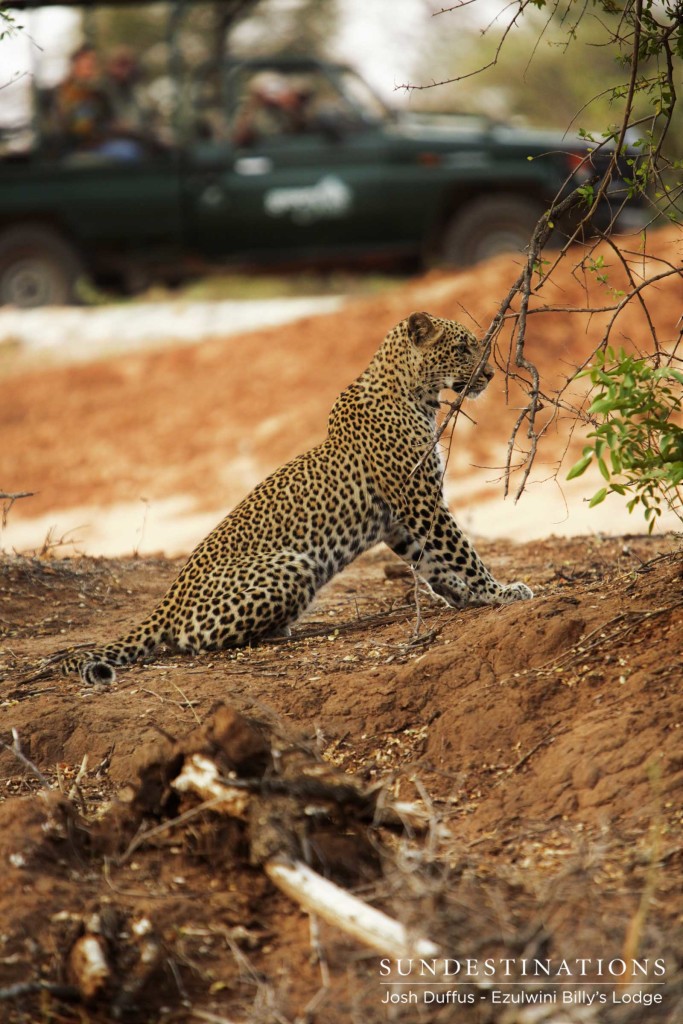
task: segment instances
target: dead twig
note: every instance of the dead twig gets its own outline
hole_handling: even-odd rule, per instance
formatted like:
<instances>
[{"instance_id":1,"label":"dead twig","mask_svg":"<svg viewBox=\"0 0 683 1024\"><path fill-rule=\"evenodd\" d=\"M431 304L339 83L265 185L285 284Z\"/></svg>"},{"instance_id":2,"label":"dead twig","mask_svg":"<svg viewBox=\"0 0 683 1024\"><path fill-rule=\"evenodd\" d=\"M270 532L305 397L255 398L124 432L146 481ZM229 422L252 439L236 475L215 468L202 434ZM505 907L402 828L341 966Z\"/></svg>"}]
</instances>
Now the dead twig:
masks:
<instances>
[{"instance_id":1,"label":"dead twig","mask_svg":"<svg viewBox=\"0 0 683 1024\"><path fill-rule=\"evenodd\" d=\"M81 764L68 795L68 799L72 801L78 798L82 810L85 810L85 800L80 787L80 784L87 774L89 761L87 752L83 757Z\"/></svg>"},{"instance_id":2,"label":"dead twig","mask_svg":"<svg viewBox=\"0 0 683 1024\"><path fill-rule=\"evenodd\" d=\"M657 609L630 611L620 613L605 623L597 627L584 637L582 641L568 649L558 658L531 671L539 675L551 674L563 669L577 659L585 660L592 651L603 648L609 643L624 637L641 623L652 619L683 606L683 599ZM598 634L597 639L590 643L585 642ZM611 627L616 627L609 633L605 632Z\"/></svg>"},{"instance_id":3,"label":"dead twig","mask_svg":"<svg viewBox=\"0 0 683 1024\"><path fill-rule=\"evenodd\" d=\"M190 701L184 692L172 681L171 682L174 687L183 699L183 703L178 704L181 707L187 707L191 712L197 725L201 725L201 720L194 709L194 705L199 702L195 701Z\"/></svg>"},{"instance_id":4,"label":"dead twig","mask_svg":"<svg viewBox=\"0 0 683 1024\"><path fill-rule=\"evenodd\" d=\"M203 1010L192 1008L189 1012L192 1017L207 1022L210 1024L236 1024L236 1022L225 1017Z\"/></svg>"},{"instance_id":5,"label":"dead twig","mask_svg":"<svg viewBox=\"0 0 683 1024\"><path fill-rule=\"evenodd\" d=\"M135 851L149 840L165 833L204 813L205 811L213 809L226 802L226 797L223 793L191 808L174 818L148 829L138 833L129 844L125 851L116 860L116 866L121 867Z\"/></svg>"},{"instance_id":6,"label":"dead twig","mask_svg":"<svg viewBox=\"0 0 683 1024\"><path fill-rule=\"evenodd\" d=\"M543 747L552 743L555 737L552 735L548 735L540 740L529 749L512 765L507 770L508 775L516 772L530 760L537 751Z\"/></svg>"},{"instance_id":7,"label":"dead twig","mask_svg":"<svg viewBox=\"0 0 683 1024\"><path fill-rule=\"evenodd\" d=\"M55 983L42 981L22 982L0 989L0 1001L6 1001L19 999L29 995L45 992L65 1000L74 1001L80 999L80 992L76 986Z\"/></svg>"},{"instance_id":8,"label":"dead twig","mask_svg":"<svg viewBox=\"0 0 683 1024\"><path fill-rule=\"evenodd\" d=\"M356 632L370 627L393 623L404 619L407 612L411 611L411 605L402 605L389 611L366 616L344 623L332 626L328 625L306 629L292 633L291 637L278 637L266 638L259 641L259 646L288 644L302 640L330 635L331 629L338 633Z\"/></svg>"},{"instance_id":9,"label":"dead twig","mask_svg":"<svg viewBox=\"0 0 683 1024\"><path fill-rule=\"evenodd\" d=\"M2 507L1 522L1 526L3 529L6 527L9 513L15 501L34 496L38 492L23 492L11 493L0 491L0 501L4 502Z\"/></svg>"},{"instance_id":10,"label":"dead twig","mask_svg":"<svg viewBox=\"0 0 683 1024\"><path fill-rule=\"evenodd\" d=\"M9 752L32 774L38 779L43 787L49 790L53 788L48 780L38 768L22 752L18 733L16 729L12 727L13 744L9 745L0 739L0 745Z\"/></svg>"}]
</instances>

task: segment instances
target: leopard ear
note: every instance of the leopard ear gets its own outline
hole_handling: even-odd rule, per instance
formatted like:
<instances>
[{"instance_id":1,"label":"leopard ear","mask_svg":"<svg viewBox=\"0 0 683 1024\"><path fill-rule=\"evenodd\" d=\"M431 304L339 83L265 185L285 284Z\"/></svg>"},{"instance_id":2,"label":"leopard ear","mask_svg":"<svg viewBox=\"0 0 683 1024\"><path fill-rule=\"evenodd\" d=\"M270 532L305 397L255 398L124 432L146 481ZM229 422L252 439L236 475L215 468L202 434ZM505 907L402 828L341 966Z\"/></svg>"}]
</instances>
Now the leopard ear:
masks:
<instances>
[{"instance_id":1,"label":"leopard ear","mask_svg":"<svg viewBox=\"0 0 683 1024\"><path fill-rule=\"evenodd\" d=\"M443 334L443 328L437 326L426 312L413 312L408 319L408 331L411 341L417 346L423 346L437 341Z\"/></svg>"}]
</instances>

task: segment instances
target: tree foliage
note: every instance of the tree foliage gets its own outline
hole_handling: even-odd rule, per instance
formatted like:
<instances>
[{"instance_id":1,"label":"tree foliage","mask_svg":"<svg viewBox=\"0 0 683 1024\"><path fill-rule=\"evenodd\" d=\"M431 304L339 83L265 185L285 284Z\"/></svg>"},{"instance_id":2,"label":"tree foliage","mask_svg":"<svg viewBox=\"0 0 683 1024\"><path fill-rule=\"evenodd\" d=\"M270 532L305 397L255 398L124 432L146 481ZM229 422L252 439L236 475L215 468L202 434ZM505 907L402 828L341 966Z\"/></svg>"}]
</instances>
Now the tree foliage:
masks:
<instances>
[{"instance_id":1,"label":"tree foliage","mask_svg":"<svg viewBox=\"0 0 683 1024\"><path fill-rule=\"evenodd\" d=\"M605 14L604 6L614 9L615 4L589 3L543 3L505 5L513 8L510 18L513 27L500 27L498 18L483 26L474 22L478 2L450 13L437 42L420 64L431 76L434 67L447 71L444 87L424 95L426 104L432 108L473 110L506 119L522 118L528 123L567 130L615 125L621 121L620 101L624 93L632 54L622 52L614 36L621 30L614 18ZM647 47L652 53L638 57L642 78L633 98L635 118L648 117L651 90L657 75L666 72L666 53L658 50L658 36ZM683 131L668 131L666 145L674 155L683 155ZM673 112L676 127L683 130L683 114L678 106ZM679 41L675 39L671 55L675 57ZM469 18L464 28L459 22ZM487 18L491 8L485 8Z\"/></svg>"},{"instance_id":2,"label":"tree foliage","mask_svg":"<svg viewBox=\"0 0 683 1024\"><path fill-rule=\"evenodd\" d=\"M219 60L227 55L251 56L289 54L325 54L338 22L338 0L232 0L207 0L195 5L187 5L178 29L177 38L184 59L191 67L210 60ZM90 17L97 39L106 39L108 47L129 43L134 39L136 48L145 53L147 65L163 64L166 58L164 40L165 30L174 6L170 3L159 5L130 5L125 7L97 9Z\"/></svg>"},{"instance_id":3,"label":"tree foliage","mask_svg":"<svg viewBox=\"0 0 683 1024\"><path fill-rule=\"evenodd\" d=\"M244 20L250 18L259 0L207 0L203 3L176 8L172 3L128 5L123 7L96 7L86 18L86 33L90 30L97 40L105 40L108 47L133 44L136 50L145 54L145 65L159 70L165 67L167 59L167 38L172 25L176 35L177 43L185 61L192 67L205 61L220 59L226 55L228 35ZM180 18L176 27L174 19L178 13Z\"/></svg>"},{"instance_id":4,"label":"tree foliage","mask_svg":"<svg viewBox=\"0 0 683 1024\"><path fill-rule=\"evenodd\" d=\"M16 25L15 20L11 12L0 7L0 42L16 30Z\"/></svg>"},{"instance_id":5,"label":"tree foliage","mask_svg":"<svg viewBox=\"0 0 683 1024\"><path fill-rule=\"evenodd\" d=\"M248 18L239 26L233 40L236 51L247 56L278 55L329 56L330 49L340 18L340 0L261 0Z\"/></svg>"},{"instance_id":6,"label":"tree foliage","mask_svg":"<svg viewBox=\"0 0 683 1024\"><path fill-rule=\"evenodd\" d=\"M617 353L610 346L596 354L594 364L581 373L589 378L597 391L587 414L594 419L594 430L587 435L591 443L584 448L582 457L569 472L567 478L572 479L583 474L594 460L607 484L591 498L591 507L601 503L610 492L628 498L629 512L640 504L652 532L663 502L683 520L683 426L675 419L681 407L682 372L671 366L655 366L648 358L639 358L621 348Z\"/></svg>"}]
</instances>

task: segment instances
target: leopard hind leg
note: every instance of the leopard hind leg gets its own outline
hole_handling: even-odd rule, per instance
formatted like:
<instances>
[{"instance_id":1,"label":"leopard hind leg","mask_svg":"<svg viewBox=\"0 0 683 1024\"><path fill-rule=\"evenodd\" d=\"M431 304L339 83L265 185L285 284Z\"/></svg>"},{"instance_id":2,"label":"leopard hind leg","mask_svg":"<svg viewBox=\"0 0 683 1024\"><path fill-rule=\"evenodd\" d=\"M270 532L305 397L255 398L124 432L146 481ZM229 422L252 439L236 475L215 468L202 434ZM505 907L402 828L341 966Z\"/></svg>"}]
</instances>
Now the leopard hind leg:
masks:
<instances>
[{"instance_id":1,"label":"leopard hind leg","mask_svg":"<svg viewBox=\"0 0 683 1024\"><path fill-rule=\"evenodd\" d=\"M290 636L292 625L308 607L321 583L321 572L315 558L306 553L288 549L282 549L232 561L227 568L219 567L207 581L199 604L195 594L179 595L172 627L169 631L171 644L179 651L188 653L235 648L255 644L264 639Z\"/></svg>"}]
</instances>

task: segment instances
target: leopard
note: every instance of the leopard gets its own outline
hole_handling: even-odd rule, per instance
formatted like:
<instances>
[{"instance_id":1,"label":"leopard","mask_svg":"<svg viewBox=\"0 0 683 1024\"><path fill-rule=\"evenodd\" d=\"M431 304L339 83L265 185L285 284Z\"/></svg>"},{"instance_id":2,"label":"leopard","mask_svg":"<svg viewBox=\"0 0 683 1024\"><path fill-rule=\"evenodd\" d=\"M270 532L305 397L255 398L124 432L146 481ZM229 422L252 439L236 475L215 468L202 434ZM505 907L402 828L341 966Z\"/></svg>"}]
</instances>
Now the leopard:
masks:
<instances>
[{"instance_id":1,"label":"leopard","mask_svg":"<svg viewBox=\"0 0 683 1024\"><path fill-rule=\"evenodd\" d=\"M267 638L287 637L320 588L358 556L381 541L411 567L441 603L458 610L470 605L502 605L534 597L525 582L502 584L493 577L447 507L443 488L445 467L437 433L442 391L455 392L457 402L481 395L494 375L482 341L461 323L415 311L389 331L365 371L339 395L330 412L326 439L267 476L198 544L159 604L127 636L91 649L67 651L61 667L63 673L78 672L83 682L105 687L116 680L116 669L150 657L161 644L186 654L258 645Z\"/></svg>"}]
</instances>

